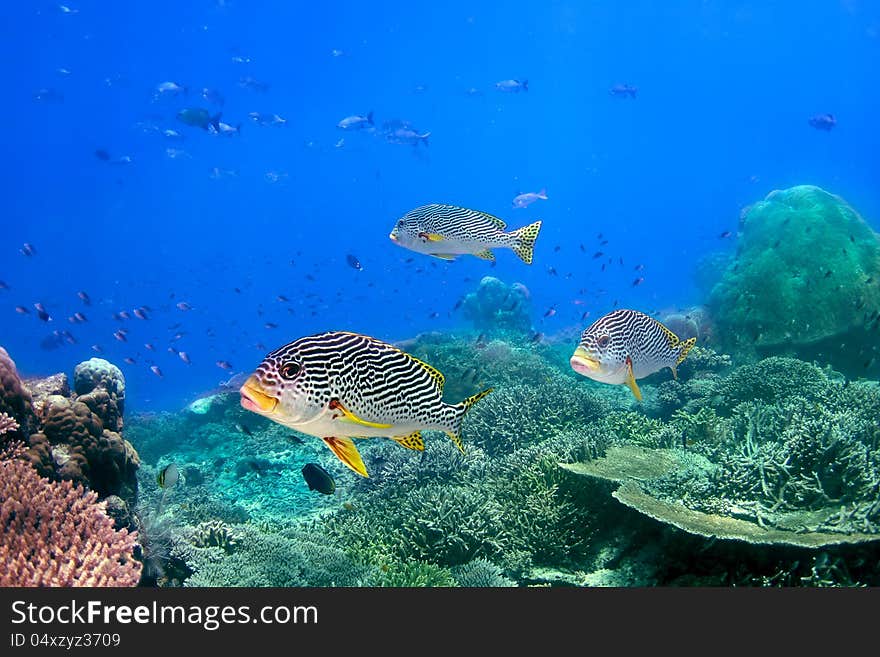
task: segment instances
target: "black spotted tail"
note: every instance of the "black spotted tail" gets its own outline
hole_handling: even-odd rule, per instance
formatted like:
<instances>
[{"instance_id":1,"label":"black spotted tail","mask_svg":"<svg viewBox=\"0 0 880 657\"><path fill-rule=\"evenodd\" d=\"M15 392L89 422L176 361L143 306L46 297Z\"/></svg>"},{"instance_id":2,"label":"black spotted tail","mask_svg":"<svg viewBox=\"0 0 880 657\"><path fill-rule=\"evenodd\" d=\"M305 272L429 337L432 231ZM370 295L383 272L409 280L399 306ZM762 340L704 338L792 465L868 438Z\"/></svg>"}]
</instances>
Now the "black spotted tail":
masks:
<instances>
[{"instance_id":1,"label":"black spotted tail","mask_svg":"<svg viewBox=\"0 0 880 657\"><path fill-rule=\"evenodd\" d=\"M520 228L509 234L513 239L512 250L527 264L531 264L533 260L534 247L542 224L541 220Z\"/></svg>"},{"instance_id":2,"label":"black spotted tail","mask_svg":"<svg viewBox=\"0 0 880 657\"><path fill-rule=\"evenodd\" d=\"M464 447L461 438L461 426L465 415L471 407L484 397L494 390L490 388L469 397L460 403L453 406L456 412L454 429L446 432L449 437L460 451L464 452Z\"/></svg>"}]
</instances>

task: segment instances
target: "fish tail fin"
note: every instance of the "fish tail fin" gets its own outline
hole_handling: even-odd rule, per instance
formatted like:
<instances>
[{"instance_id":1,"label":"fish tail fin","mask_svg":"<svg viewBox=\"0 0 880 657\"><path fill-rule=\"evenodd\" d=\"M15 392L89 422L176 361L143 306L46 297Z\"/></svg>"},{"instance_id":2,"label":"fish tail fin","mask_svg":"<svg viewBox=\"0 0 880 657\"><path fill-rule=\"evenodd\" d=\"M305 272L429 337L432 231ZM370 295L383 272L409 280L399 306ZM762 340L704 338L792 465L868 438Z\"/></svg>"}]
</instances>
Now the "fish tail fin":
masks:
<instances>
[{"instance_id":1,"label":"fish tail fin","mask_svg":"<svg viewBox=\"0 0 880 657\"><path fill-rule=\"evenodd\" d=\"M367 115L366 120L367 118L367 121L371 126L374 125L373 116L373 112L371 109Z\"/></svg>"},{"instance_id":2,"label":"fish tail fin","mask_svg":"<svg viewBox=\"0 0 880 657\"><path fill-rule=\"evenodd\" d=\"M531 264L533 259L533 254L535 243L543 221L539 220L531 224L520 228L510 233L514 243L511 248L521 259L525 264Z\"/></svg>"},{"instance_id":3,"label":"fish tail fin","mask_svg":"<svg viewBox=\"0 0 880 657\"><path fill-rule=\"evenodd\" d=\"M527 80L523 80L522 85L523 90L527 92L528 90L528 80L526 79Z\"/></svg>"},{"instance_id":4,"label":"fish tail fin","mask_svg":"<svg viewBox=\"0 0 880 657\"><path fill-rule=\"evenodd\" d=\"M692 337L681 343L680 348L679 354L676 362L676 366L680 364L686 357L691 349L692 349L696 342L697 337Z\"/></svg>"},{"instance_id":5,"label":"fish tail fin","mask_svg":"<svg viewBox=\"0 0 880 657\"><path fill-rule=\"evenodd\" d=\"M465 452L461 438L461 426L465 415L471 407L484 397L493 391L493 388L489 388L473 395L464 400L460 403L453 406L455 414L453 431L445 431L449 437L460 451Z\"/></svg>"},{"instance_id":6,"label":"fish tail fin","mask_svg":"<svg viewBox=\"0 0 880 657\"><path fill-rule=\"evenodd\" d=\"M548 200L546 188L540 188L542 189L538 192L537 196L543 200Z\"/></svg>"},{"instance_id":7,"label":"fish tail fin","mask_svg":"<svg viewBox=\"0 0 880 657\"><path fill-rule=\"evenodd\" d=\"M431 134L431 132L427 132L423 135L418 136L427 148L429 145L428 139Z\"/></svg>"}]
</instances>

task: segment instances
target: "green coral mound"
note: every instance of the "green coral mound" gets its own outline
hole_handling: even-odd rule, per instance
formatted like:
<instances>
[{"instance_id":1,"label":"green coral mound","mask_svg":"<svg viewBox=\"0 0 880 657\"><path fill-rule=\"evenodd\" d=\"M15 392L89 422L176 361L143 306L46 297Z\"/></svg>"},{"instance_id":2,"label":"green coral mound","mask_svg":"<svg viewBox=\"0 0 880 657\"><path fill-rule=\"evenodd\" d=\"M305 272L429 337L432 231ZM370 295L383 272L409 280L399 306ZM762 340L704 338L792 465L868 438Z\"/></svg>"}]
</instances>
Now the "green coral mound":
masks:
<instances>
[{"instance_id":1,"label":"green coral mound","mask_svg":"<svg viewBox=\"0 0 880 657\"><path fill-rule=\"evenodd\" d=\"M849 359L864 363L868 358L855 359L853 352L864 351L864 342L877 341L876 326L866 328L866 317L880 306L880 236L842 199L814 186L799 186L775 192L742 213L738 253L710 294L709 306L717 326L716 334L724 349L731 352L754 349L764 355L785 353L813 357L809 348L823 352L828 362L840 367L849 360L836 351L848 352ZM839 345L843 336L849 337L842 351Z\"/></svg>"}]
</instances>

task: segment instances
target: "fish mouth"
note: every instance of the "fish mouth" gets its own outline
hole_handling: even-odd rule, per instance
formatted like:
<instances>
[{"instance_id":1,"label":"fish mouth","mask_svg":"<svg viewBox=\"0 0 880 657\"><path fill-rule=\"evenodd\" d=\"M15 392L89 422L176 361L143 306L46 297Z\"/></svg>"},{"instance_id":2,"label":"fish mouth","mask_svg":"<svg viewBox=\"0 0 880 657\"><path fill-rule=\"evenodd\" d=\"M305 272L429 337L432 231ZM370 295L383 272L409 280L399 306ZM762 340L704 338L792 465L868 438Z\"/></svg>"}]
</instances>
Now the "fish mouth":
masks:
<instances>
[{"instance_id":1,"label":"fish mouth","mask_svg":"<svg viewBox=\"0 0 880 657\"><path fill-rule=\"evenodd\" d=\"M570 363L572 369L580 374L587 376L599 372L601 365L599 360L589 355L587 351L582 347L578 347L571 358Z\"/></svg>"},{"instance_id":2,"label":"fish mouth","mask_svg":"<svg viewBox=\"0 0 880 657\"><path fill-rule=\"evenodd\" d=\"M268 414L274 411L278 403L277 399L267 394L256 377L252 375L242 386L240 389L242 407L248 410L261 414Z\"/></svg>"},{"instance_id":3,"label":"fish mouth","mask_svg":"<svg viewBox=\"0 0 880 657\"><path fill-rule=\"evenodd\" d=\"M389 234L389 239L390 239L394 242L398 242L398 238L397 233L393 232Z\"/></svg>"}]
</instances>

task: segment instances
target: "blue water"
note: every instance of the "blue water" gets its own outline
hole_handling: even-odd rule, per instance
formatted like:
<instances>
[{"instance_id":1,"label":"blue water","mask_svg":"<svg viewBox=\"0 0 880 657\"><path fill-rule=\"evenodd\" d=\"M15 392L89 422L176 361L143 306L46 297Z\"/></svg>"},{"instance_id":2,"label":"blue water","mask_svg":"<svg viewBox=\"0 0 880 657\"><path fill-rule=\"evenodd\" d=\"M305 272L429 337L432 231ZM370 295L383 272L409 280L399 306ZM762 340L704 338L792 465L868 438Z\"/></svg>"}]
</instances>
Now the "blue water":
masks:
<instances>
[{"instance_id":1,"label":"blue water","mask_svg":"<svg viewBox=\"0 0 880 657\"><path fill-rule=\"evenodd\" d=\"M854 0L839 2L575 2L443 3L166 2L118 3L72 0L67 14L55 2L6 5L0 41L4 94L0 117L5 145L0 280L0 341L25 375L70 371L77 362L99 354L123 368L128 382L128 410L176 408L233 373L253 369L266 351L308 333L329 329L355 330L390 340L463 326L453 307L486 274L526 284L533 294L535 330L550 334L621 305L649 311L701 302L692 280L693 264L706 253L734 246L719 234L735 230L740 209L776 189L809 182L842 196L874 225L880 226L877 115L880 99L880 5ZM468 256L451 264L402 250L386 237L398 217L415 206L433 202L460 204L498 214L513 228L543 218L533 266L526 266L510 251L499 251L497 266ZM377 122L402 118L431 133L429 147L389 144L380 136L345 132L334 126L345 116L370 112ZM240 136L217 136L175 120L183 107L205 107L241 129ZM546 187L549 198L524 209L511 208L514 195ZM78 342L47 351L39 344L54 330L68 329ZM189 87L189 95L154 100L156 85L169 80ZM253 111L277 113L288 121L283 127L259 126L246 116ZM528 93L508 94L494 90L496 80L528 79ZM839 123L830 133L810 128L808 117L833 112ZM149 320L113 320L113 312L150 306ZM638 86L637 100L614 98L608 91L617 82ZM222 109L200 98L201 87L216 89L226 98ZM270 84L266 93L239 86L244 75ZM60 102L33 99L41 87L64 95ZM95 149L132 160L127 165L97 159ZM174 129L186 136L182 142L170 142L155 130ZM39 322L33 303L43 302L54 321ZM238 171L238 176L211 178L212 168ZM73 325L66 319L80 310L89 322ZM362 272L345 264L348 253L362 261ZM26 241L38 250L31 258L18 252ZM91 307L77 299L79 289L90 294ZM186 351L191 366L166 348ZM232 372L216 367L220 359L233 363ZM128 328L124 344L112 332ZM168 147L186 152L170 159Z\"/></svg>"}]
</instances>

